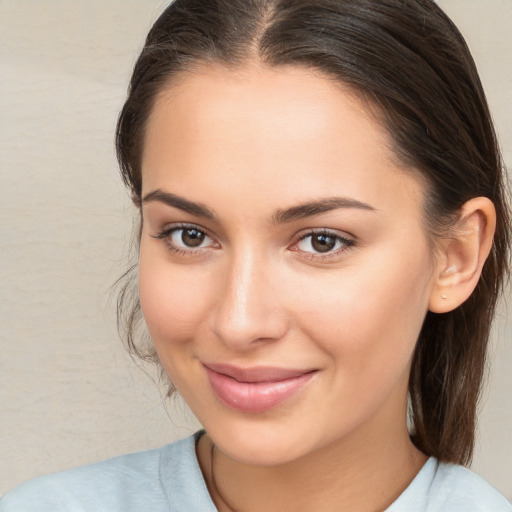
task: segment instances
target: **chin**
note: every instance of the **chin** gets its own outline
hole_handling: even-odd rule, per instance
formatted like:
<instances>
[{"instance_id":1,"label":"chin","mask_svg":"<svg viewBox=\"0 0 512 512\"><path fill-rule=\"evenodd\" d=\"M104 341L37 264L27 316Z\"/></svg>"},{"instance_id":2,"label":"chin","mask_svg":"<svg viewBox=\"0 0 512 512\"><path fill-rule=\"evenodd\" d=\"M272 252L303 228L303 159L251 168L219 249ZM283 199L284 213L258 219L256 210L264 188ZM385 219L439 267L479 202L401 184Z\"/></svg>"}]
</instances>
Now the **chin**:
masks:
<instances>
[{"instance_id":1,"label":"chin","mask_svg":"<svg viewBox=\"0 0 512 512\"><path fill-rule=\"evenodd\" d=\"M232 444L225 448L216 443L217 447L230 458L242 464L253 466L270 467L283 465L291 462L299 458L302 454L296 453L296 450L289 449L285 446L263 445L255 443Z\"/></svg>"},{"instance_id":2,"label":"chin","mask_svg":"<svg viewBox=\"0 0 512 512\"><path fill-rule=\"evenodd\" d=\"M231 423L228 428L217 423L211 430L206 425L205 429L214 443L221 451L232 459L242 464L260 466L277 466L291 462L305 455L311 448L303 441L309 437L300 432L296 432L288 425L277 425L269 419L262 418L258 421L238 425Z\"/></svg>"}]
</instances>

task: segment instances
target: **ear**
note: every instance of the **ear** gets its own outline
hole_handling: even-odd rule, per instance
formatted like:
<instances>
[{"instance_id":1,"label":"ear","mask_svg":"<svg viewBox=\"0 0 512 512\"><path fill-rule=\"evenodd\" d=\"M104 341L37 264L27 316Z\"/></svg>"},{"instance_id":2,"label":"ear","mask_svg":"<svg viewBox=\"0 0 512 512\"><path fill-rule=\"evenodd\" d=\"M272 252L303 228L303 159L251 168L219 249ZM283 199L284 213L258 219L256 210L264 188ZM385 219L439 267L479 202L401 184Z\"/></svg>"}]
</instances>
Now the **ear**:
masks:
<instances>
[{"instance_id":1,"label":"ear","mask_svg":"<svg viewBox=\"0 0 512 512\"><path fill-rule=\"evenodd\" d=\"M429 305L429 310L436 313L445 313L453 310L467 300L475 288L479 280L483 266L491 250L496 223L496 213L493 203L486 197L477 197L466 202L460 210L460 217L449 238L440 240L437 256L436 267Z\"/></svg>"}]
</instances>

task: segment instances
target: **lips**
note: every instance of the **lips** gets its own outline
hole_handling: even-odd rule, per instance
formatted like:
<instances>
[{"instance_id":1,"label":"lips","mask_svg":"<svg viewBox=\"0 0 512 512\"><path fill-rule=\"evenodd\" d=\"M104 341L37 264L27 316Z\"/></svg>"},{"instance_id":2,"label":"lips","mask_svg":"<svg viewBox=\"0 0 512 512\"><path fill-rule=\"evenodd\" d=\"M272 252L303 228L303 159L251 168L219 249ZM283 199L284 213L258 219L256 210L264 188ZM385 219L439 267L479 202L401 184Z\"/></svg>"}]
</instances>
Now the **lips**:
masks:
<instances>
[{"instance_id":1,"label":"lips","mask_svg":"<svg viewBox=\"0 0 512 512\"><path fill-rule=\"evenodd\" d=\"M212 389L217 396L224 404L233 409L246 412L261 412L276 407L297 393L312 379L316 372L315 370L302 370L267 367L241 368L229 365L219 364L203 363Z\"/></svg>"}]
</instances>

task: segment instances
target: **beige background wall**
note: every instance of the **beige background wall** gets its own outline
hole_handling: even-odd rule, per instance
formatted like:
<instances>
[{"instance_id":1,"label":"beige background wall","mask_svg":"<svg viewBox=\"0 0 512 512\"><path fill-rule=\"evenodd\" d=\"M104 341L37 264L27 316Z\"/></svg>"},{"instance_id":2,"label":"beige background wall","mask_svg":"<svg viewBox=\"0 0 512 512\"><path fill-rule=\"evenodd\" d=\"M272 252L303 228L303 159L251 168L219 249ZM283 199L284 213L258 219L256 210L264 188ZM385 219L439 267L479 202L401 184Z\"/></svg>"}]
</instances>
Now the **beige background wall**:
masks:
<instances>
[{"instance_id":1,"label":"beige background wall","mask_svg":"<svg viewBox=\"0 0 512 512\"><path fill-rule=\"evenodd\" d=\"M117 176L112 139L117 113L122 103L131 67L146 33L165 2L154 0L0 0L0 286L0 494L19 482L35 476L131 451L157 446L192 432L196 427L182 406L170 407L169 419L155 384L130 361L117 338L109 287L126 265L126 247L130 237L131 208ZM506 160L512 166L512 0L440 0L467 38L477 60L497 124ZM512 499L512 394L512 316L509 310L507 321L504 311L495 331L494 364L481 417L481 426L474 468Z\"/></svg>"}]
</instances>

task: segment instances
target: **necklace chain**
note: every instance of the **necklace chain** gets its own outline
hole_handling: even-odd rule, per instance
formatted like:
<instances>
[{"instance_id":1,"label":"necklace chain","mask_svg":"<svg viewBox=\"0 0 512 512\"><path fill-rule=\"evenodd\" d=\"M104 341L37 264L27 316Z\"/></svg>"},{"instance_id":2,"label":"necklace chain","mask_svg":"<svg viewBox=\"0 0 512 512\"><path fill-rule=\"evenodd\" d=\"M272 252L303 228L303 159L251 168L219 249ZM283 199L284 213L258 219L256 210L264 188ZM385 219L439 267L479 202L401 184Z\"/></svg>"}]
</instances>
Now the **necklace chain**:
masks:
<instances>
[{"instance_id":1,"label":"necklace chain","mask_svg":"<svg viewBox=\"0 0 512 512\"><path fill-rule=\"evenodd\" d=\"M237 509L230 505L223 495L220 491L215 478L214 463L215 449L216 447L212 440L211 442L210 461L210 477L213 490L215 494L227 508L231 512L239 512Z\"/></svg>"}]
</instances>

